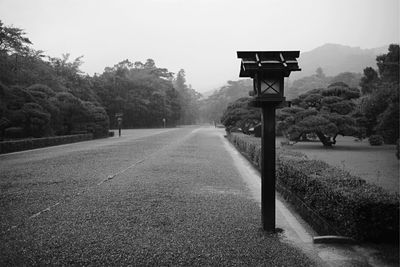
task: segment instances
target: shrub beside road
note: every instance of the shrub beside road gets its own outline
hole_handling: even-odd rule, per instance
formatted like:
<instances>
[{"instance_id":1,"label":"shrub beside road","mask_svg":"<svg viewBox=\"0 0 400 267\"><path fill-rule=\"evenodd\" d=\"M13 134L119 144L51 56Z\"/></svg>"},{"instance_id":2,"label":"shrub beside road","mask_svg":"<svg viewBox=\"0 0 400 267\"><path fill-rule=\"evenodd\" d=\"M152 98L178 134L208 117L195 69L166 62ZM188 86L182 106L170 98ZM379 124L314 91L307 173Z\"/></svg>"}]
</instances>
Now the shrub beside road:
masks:
<instances>
[{"instance_id":1,"label":"shrub beside road","mask_svg":"<svg viewBox=\"0 0 400 267\"><path fill-rule=\"evenodd\" d=\"M93 139L93 133L87 133L85 134L69 135L63 136L59 136L40 138L35 138L19 140L6 141L0 142L0 154L13 152L33 149L45 147L70 143L85 141Z\"/></svg>"},{"instance_id":2,"label":"shrub beside road","mask_svg":"<svg viewBox=\"0 0 400 267\"><path fill-rule=\"evenodd\" d=\"M305 209L300 207L298 202L292 203L310 224L318 231L324 231L324 227L320 226L315 216L319 217L338 233L360 240L377 241L398 241L399 229L399 195L389 193L377 186L368 183L364 180L354 176L345 171L331 166L324 162L307 159L302 153L280 149L276 152L278 156L277 175L277 189L284 187L280 191L285 195L289 191L315 214L311 214ZM258 169L260 165L260 140L256 138L242 134L232 133L227 137Z\"/></svg>"}]
</instances>

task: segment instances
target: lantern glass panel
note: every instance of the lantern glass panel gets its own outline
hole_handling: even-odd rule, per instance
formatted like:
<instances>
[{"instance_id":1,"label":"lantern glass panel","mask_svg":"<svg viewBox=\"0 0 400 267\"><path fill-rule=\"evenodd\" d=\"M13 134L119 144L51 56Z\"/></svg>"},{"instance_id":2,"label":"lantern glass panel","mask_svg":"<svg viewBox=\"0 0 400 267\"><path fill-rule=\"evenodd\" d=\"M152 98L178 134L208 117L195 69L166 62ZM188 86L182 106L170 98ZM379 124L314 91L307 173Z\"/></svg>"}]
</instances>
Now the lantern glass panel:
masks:
<instances>
[{"instance_id":1,"label":"lantern glass panel","mask_svg":"<svg viewBox=\"0 0 400 267\"><path fill-rule=\"evenodd\" d=\"M280 80L278 79L265 79L261 81L261 94L276 94L280 95L281 93L281 87Z\"/></svg>"}]
</instances>

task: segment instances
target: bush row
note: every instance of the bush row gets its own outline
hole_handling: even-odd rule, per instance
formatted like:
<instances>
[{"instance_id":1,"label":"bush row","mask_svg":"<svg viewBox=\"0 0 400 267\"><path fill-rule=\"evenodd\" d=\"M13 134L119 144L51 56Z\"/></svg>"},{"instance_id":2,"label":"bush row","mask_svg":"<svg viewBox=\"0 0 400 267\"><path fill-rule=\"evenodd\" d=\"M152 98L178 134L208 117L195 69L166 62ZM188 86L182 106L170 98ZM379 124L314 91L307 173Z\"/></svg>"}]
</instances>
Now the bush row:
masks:
<instances>
[{"instance_id":1,"label":"bush row","mask_svg":"<svg viewBox=\"0 0 400 267\"><path fill-rule=\"evenodd\" d=\"M297 210L308 223L320 234L338 234L354 238L361 241L389 241L398 242L399 230L399 195L389 193L378 186L366 183L363 179L353 176L347 172L333 167L322 161L311 160L301 153L283 149L277 149L277 189ZM231 142L258 168L260 168L260 154L261 144L260 139L237 133L233 133L227 136Z\"/></svg>"},{"instance_id":2,"label":"bush row","mask_svg":"<svg viewBox=\"0 0 400 267\"><path fill-rule=\"evenodd\" d=\"M59 136L43 138L26 139L22 140L6 141L0 142L0 154L32 149L50 146L52 146L83 141L90 140L94 138L92 132L87 134L81 134L73 135Z\"/></svg>"},{"instance_id":3,"label":"bush row","mask_svg":"<svg viewBox=\"0 0 400 267\"><path fill-rule=\"evenodd\" d=\"M380 135L371 135L368 140L371 146L380 146L384 144L384 138Z\"/></svg>"}]
</instances>

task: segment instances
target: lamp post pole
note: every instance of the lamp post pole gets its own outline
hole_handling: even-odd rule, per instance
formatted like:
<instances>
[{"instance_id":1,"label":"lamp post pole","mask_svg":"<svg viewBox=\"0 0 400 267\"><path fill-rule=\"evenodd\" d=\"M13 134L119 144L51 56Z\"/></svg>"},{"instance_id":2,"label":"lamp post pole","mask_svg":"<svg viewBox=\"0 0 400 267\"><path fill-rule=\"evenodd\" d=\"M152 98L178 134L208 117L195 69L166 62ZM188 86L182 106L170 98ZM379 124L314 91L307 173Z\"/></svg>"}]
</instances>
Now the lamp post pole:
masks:
<instances>
[{"instance_id":1,"label":"lamp post pole","mask_svg":"<svg viewBox=\"0 0 400 267\"><path fill-rule=\"evenodd\" d=\"M262 106L262 116L261 155L261 201L262 223L263 229L266 231L275 231L275 183L276 179L275 174L275 154L276 156L275 147L275 106L273 103L269 103Z\"/></svg>"}]
</instances>

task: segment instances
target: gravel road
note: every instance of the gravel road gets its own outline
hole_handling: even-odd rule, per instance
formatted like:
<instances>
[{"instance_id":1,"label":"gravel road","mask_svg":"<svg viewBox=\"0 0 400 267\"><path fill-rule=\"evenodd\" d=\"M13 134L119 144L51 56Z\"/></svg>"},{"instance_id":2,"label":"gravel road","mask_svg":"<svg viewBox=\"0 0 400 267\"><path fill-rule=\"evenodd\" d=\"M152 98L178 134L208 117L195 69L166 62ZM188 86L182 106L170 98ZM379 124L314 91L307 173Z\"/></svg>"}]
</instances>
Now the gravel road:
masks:
<instances>
[{"instance_id":1,"label":"gravel road","mask_svg":"<svg viewBox=\"0 0 400 267\"><path fill-rule=\"evenodd\" d=\"M225 149L220 137L221 132L213 128L187 128L124 131L121 138L117 137L4 155L0 156L0 266L30 265L151 266L260 266L311 266L315 264L297 249L285 242L279 234L266 234L261 230L260 209L232 163L232 159Z\"/></svg>"}]
</instances>

